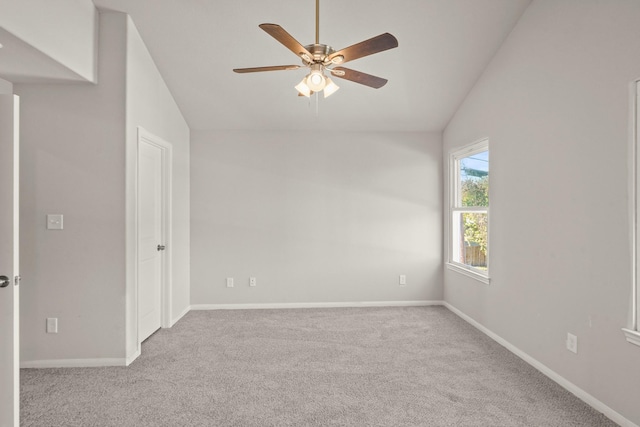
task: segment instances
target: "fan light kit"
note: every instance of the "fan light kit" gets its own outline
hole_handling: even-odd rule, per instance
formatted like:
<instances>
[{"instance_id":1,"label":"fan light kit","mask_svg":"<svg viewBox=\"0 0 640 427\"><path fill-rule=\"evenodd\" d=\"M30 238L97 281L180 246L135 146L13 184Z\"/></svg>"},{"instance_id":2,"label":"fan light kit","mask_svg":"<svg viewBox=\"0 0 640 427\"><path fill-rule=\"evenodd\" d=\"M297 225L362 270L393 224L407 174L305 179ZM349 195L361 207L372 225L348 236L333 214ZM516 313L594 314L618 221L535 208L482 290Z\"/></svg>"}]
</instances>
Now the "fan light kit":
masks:
<instances>
[{"instance_id":1,"label":"fan light kit","mask_svg":"<svg viewBox=\"0 0 640 427\"><path fill-rule=\"evenodd\" d=\"M247 68L239 68L232 70L237 73L248 73L270 71L295 70L302 68L309 68L309 73L295 87L299 96L309 97L314 94L322 91L325 98L336 92L340 88L324 72L328 72L331 76L340 78L378 89L386 84L387 80L382 78L346 68L337 65L390 49L398 47L398 41L392 34L385 33L335 52L330 46L319 43L319 0L316 0L316 31L314 44L303 46L279 25L266 23L258 26L290 50L300 58L303 65L290 65Z\"/></svg>"}]
</instances>

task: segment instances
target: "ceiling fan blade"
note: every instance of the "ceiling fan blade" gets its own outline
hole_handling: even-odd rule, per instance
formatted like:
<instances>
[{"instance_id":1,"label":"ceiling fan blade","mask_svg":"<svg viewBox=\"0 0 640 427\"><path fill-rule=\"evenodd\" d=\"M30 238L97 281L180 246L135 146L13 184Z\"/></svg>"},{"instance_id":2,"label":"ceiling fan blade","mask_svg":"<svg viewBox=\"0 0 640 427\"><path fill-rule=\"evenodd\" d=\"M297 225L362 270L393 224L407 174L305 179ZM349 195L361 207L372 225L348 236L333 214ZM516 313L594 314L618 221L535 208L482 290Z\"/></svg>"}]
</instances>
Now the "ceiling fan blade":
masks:
<instances>
[{"instance_id":1,"label":"ceiling fan blade","mask_svg":"<svg viewBox=\"0 0 640 427\"><path fill-rule=\"evenodd\" d=\"M239 73L248 73L259 72L270 71L291 70L295 70L302 67L298 65L284 65L282 66L271 66L261 67L243 68L239 68L233 69L234 72Z\"/></svg>"},{"instance_id":2,"label":"ceiling fan blade","mask_svg":"<svg viewBox=\"0 0 640 427\"><path fill-rule=\"evenodd\" d=\"M313 58L312 54L292 36L280 26L276 24L263 23L258 26L298 56L307 62L311 62Z\"/></svg>"},{"instance_id":3,"label":"ceiling fan blade","mask_svg":"<svg viewBox=\"0 0 640 427\"><path fill-rule=\"evenodd\" d=\"M377 89L383 87L389 80L382 78L346 68L342 67L336 67L330 70L333 76L344 79L349 80L361 84Z\"/></svg>"},{"instance_id":4,"label":"ceiling fan blade","mask_svg":"<svg viewBox=\"0 0 640 427\"><path fill-rule=\"evenodd\" d=\"M334 60L334 63L340 64L380 52L397 47L398 45L398 41L394 36L389 33L385 33L380 35L356 44L332 53L327 59L330 61ZM345 58L341 61L339 61L339 55Z\"/></svg>"}]
</instances>

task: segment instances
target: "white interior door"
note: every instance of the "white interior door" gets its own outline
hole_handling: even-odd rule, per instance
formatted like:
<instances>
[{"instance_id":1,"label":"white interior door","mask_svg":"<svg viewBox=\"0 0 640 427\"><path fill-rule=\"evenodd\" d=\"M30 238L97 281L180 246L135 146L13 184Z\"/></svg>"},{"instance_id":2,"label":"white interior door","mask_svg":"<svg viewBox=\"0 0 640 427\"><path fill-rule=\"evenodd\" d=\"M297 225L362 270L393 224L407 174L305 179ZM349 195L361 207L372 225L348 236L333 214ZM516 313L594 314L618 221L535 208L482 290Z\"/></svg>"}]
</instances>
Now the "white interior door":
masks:
<instances>
[{"instance_id":1,"label":"white interior door","mask_svg":"<svg viewBox=\"0 0 640 427\"><path fill-rule=\"evenodd\" d=\"M19 98L14 95L0 95L0 277L0 327L0 427L19 427L19 259L18 233L19 207Z\"/></svg>"},{"instance_id":2,"label":"white interior door","mask_svg":"<svg viewBox=\"0 0 640 427\"><path fill-rule=\"evenodd\" d=\"M138 240L138 337L140 343L161 327L163 266L163 259L164 247L163 238L162 197L163 193L162 182L162 149L140 139L138 149L138 218L137 222Z\"/></svg>"}]
</instances>

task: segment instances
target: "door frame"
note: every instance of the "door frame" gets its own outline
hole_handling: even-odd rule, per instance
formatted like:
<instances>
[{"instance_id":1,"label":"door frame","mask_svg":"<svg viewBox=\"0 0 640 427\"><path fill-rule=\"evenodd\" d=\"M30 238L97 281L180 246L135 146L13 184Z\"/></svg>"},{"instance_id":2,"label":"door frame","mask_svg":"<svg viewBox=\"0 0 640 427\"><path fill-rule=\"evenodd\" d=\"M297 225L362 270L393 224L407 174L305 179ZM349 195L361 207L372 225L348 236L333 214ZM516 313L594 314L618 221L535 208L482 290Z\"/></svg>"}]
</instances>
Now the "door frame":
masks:
<instances>
[{"instance_id":1,"label":"door frame","mask_svg":"<svg viewBox=\"0 0 640 427\"><path fill-rule=\"evenodd\" d=\"M131 364L141 353L141 343L138 332L138 194L138 160L140 143L147 143L160 149L162 154L161 166L162 174L161 190L162 196L162 243L166 248L162 256L161 311L161 328L171 328L172 310L172 171L173 149L170 143L139 126L134 143L128 147L126 183L127 187L126 204L127 217L126 246L126 334L126 365Z\"/></svg>"},{"instance_id":2,"label":"door frame","mask_svg":"<svg viewBox=\"0 0 640 427\"><path fill-rule=\"evenodd\" d=\"M632 260L631 267L631 297L630 310L628 318L628 327L622 329L628 343L640 346L640 282L639 278L640 270L640 155L640 77L632 82L630 93L630 136L629 159L631 163L629 169L630 182L629 186L630 194L630 205L631 255Z\"/></svg>"},{"instance_id":3,"label":"door frame","mask_svg":"<svg viewBox=\"0 0 640 427\"><path fill-rule=\"evenodd\" d=\"M3 99L12 100L11 105L7 108L3 105L3 114L11 109L11 117L13 122L11 126L10 145L6 151L11 153L11 159L7 161L12 163L10 182L12 188L10 192L12 199L9 205L11 209L10 220L12 227L11 250L12 255L9 269L0 272L8 277L11 283L5 288L0 290L4 296L9 294L12 301L8 301L12 308L10 316L13 331L9 334L11 351L10 352L12 382L9 386L12 390L11 399L7 396L0 396L3 400L2 405L10 408L8 414L4 413L0 423L8 422L7 427L18 427L20 416L20 347L19 336L20 324L19 301L20 266L19 255L19 225L20 187L19 183L20 175L20 133L20 101L19 96L11 93L1 93Z\"/></svg>"}]
</instances>

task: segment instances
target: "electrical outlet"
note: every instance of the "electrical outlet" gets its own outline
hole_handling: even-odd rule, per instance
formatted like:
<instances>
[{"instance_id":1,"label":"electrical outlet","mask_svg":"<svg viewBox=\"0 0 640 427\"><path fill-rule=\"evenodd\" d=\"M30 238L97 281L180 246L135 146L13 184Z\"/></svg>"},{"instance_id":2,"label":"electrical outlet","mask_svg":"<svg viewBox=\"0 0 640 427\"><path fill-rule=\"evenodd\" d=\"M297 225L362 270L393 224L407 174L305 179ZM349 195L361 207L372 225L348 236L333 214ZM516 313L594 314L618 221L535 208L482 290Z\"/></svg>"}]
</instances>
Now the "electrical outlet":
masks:
<instances>
[{"instance_id":1,"label":"electrical outlet","mask_svg":"<svg viewBox=\"0 0 640 427\"><path fill-rule=\"evenodd\" d=\"M578 337L570 333L567 333L566 348L570 351L577 354L578 350Z\"/></svg>"},{"instance_id":2,"label":"electrical outlet","mask_svg":"<svg viewBox=\"0 0 640 427\"><path fill-rule=\"evenodd\" d=\"M226 277L226 286L229 288L233 288L234 286L234 279L232 277L228 277L227 279Z\"/></svg>"},{"instance_id":3,"label":"electrical outlet","mask_svg":"<svg viewBox=\"0 0 640 427\"><path fill-rule=\"evenodd\" d=\"M399 278L399 285L401 286L405 286L407 283L406 279L406 275L400 275Z\"/></svg>"},{"instance_id":4,"label":"electrical outlet","mask_svg":"<svg viewBox=\"0 0 640 427\"><path fill-rule=\"evenodd\" d=\"M49 333L58 333L58 319L56 318L47 318L46 321L46 332Z\"/></svg>"},{"instance_id":5,"label":"electrical outlet","mask_svg":"<svg viewBox=\"0 0 640 427\"><path fill-rule=\"evenodd\" d=\"M48 214L47 217L47 229L50 230L63 230L63 215L59 214Z\"/></svg>"},{"instance_id":6,"label":"electrical outlet","mask_svg":"<svg viewBox=\"0 0 640 427\"><path fill-rule=\"evenodd\" d=\"M257 285L257 281L256 277L250 277L249 284L252 287L256 287Z\"/></svg>"}]
</instances>

